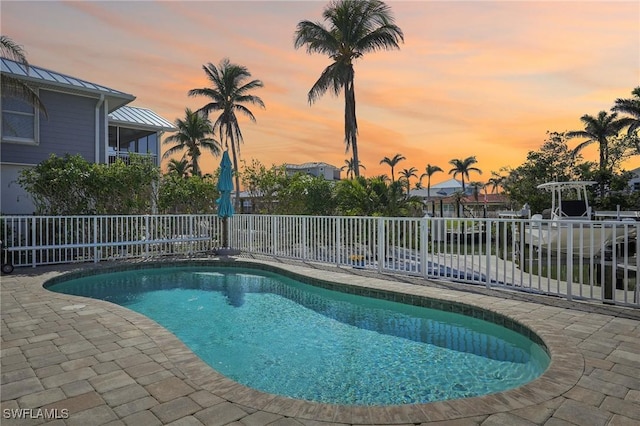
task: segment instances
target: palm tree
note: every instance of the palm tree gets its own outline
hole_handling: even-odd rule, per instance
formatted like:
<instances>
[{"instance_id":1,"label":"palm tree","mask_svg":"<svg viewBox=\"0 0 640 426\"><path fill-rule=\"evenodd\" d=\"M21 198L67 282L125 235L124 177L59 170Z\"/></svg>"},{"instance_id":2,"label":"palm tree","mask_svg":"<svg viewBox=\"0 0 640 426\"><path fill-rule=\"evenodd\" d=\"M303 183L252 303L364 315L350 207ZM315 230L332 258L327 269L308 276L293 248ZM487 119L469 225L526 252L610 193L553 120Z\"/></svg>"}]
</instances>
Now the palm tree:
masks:
<instances>
[{"instance_id":1,"label":"palm tree","mask_svg":"<svg viewBox=\"0 0 640 426\"><path fill-rule=\"evenodd\" d=\"M492 173L491 171L492 177L487 181L487 185L491 185L492 189L491 188L491 193L499 193L498 189L502 186L507 177L503 176L502 176L497 173L492 171Z\"/></svg>"},{"instance_id":2,"label":"palm tree","mask_svg":"<svg viewBox=\"0 0 640 426\"><path fill-rule=\"evenodd\" d=\"M191 170L193 175L200 175L201 173L198 163L202 150L206 150L217 156L220 154L220 145L215 139L208 137L213 131L212 125L208 117L199 112L194 112L187 108L185 108L185 119L176 119L175 124L178 130L172 135L166 138L164 144L175 144L163 154L163 158L167 158L175 153L180 152L186 149L186 155L191 158Z\"/></svg>"},{"instance_id":3,"label":"palm tree","mask_svg":"<svg viewBox=\"0 0 640 426\"><path fill-rule=\"evenodd\" d=\"M462 191L465 192L465 176L468 180L469 176L469 172L474 171L480 174L482 174L481 170L471 165L478 163L475 156L470 156L463 160L457 159L453 159L448 162L454 166L449 172L450 175L452 173L454 180L459 173L461 175Z\"/></svg>"},{"instance_id":4,"label":"palm tree","mask_svg":"<svg viewBox=\"0 0 640 426\"><path fill-rule=\"evenodd\" d=\"M403 169L400 173L401 177L405 179L406 180L407 190L407 195L409 195L410 189L410 178L412 177L416 177L417 179L417 174L415 173L419 170L418 169L414 167L409 168L411 169Z\"/></svg>"},{"instance_id":5,"label":"palm tree","mask_svg":"<svg viewBox=\"0 0 640 426\"><path fill-rule=\"evenodd\" d=\"M427 177L427 201L431 200L430 199L431 177L431 176L437 172L441 172L443 171L440 167L427 164L425 171L420 177L420 183L424 177Z\"/></svg>"},{"instance_id":6,"label":"palm tree","mask_svg":"<svg viewBox=\"0 0 640 426\"><path fill-rule=\"evenodd\" d=\"M193 89L188 92L188 96L206 96L212 100L199 110L207 115L213 111L221 111L213 126L214 132L218 130L220 141L224 140L226 149L231 146L235 180L235 189L236 193L235 202L237 207L239 200L239 183L238 158L240 151L240 144L243 140L236 113L241 113L255 123L255 117L245 104L257 105L263 108L266 107L260 97L248 93L254 89L263 87L262 81L256 79L244 82L252 76L246 67L232 63L225 57L217 67L211 63L203 66L203 70L212 84L211 88L201 88Z\"/></svg>"},{"instance_id":7,"label":"palm tree","mask_svg":"<svg viewBox=\"0 0 640 426\"><path fill-rule=\"evenodd\" d=\"M305 20L298 23L295 34L294 45L296 49L306 45L307 53L319 53L328 55L333 62L323 70L322 74L312 87L308 94L308 100L311 105L331 88L336 97L343 88L345 100L345 138L346 150L352 149L353 164L359 164L357 137L356 105L354 83L354 61L367 53L382 50L399 49L399 42L404 40L402 30L395 25L390 9L385 3L379 0L334 0L323 10L323 18L329 24L326 28L322 23ZM354 175L359 176L359 171L356 167Z\"/></svg>"},{"instance_id":8,"label":"palm tree","mask_svg":"<svg viewBox=\"0 0 640 426\"><path fill-rule=\"evenodd\" d=\"M587 146L593 143L599 143L599 167L601 171L605 171L608 167L609 153L609 138L617 136L621 129L628 125L626 120L617 118L617 113L608 114L606 111L601 111L596 118L587 114L582 116L581 119L585 126L585 130L579 130L566 132L565 135L568 139L578 137L588 139L574 148L573 152L574 156Z\"/></svg>"},{"instance_id":9,"label":"palm tree","mask_svg":"<svg viewBox=\"0 0 640 426\"><path fill-rule=\"evenodd\" d=\"M36 110L42 112L46 118L47 114L44 104L41 101L36 91L27 84L20 80L3 73L2 77L0 91L5 95L17 98L26 102L33 106ZM27 73L29 72L29 64L24 51L21 46L16 43L10 38L0 34L0 56L14 61L22 65Z\"/></svg>"},{"instance_id":10,"label":"palm tree","mask_svg":"<svg viewBox=\"0 0 640 426\"><path fill-rule=\"evenodd\" d=\"M627 99L616 99L615 104L611 111L620 112L630 115L632 117L626 117L621 120L625 120L628 126L628 134L632 135L636 130L640 128L640 85L632 91L633 98ZM640 143L636 137L635 142L638 153L640 153Z\"/></svg>"},{"instance_id":11,"label":"palm tree","mask_svg":"<svg viewBox=\"0 0 640 426\"><path fill-rule=\"evenodd\" d=\"M342 171L346 170L347 172L347 178L353 179L352 178L354 177L355 173L355 169L353 165L353 160L351 159L346 159L345 162L345 166L342 166L340 170ZM366 170L366 169L365 165L359 164L359 168Z\"/></svg>"},{"instance_id":12,"label":"palm tree","mask_svg":"<svg viewBox=\"0 0 640 426\"><path fill-rule=\"evenodd\" d=\"M180 160L170 159L167 167L168 172L176 174L177 176L185 178L188 177L189 171L193 167L184 157Z\"/></svg>"},{"instance_id":13,"label":"palm tree","mask_svg":"<svg viewBox=\"0 0 640 426\"><path fill-rule=\"evenodd\" d=\"M380 161L380 164L388 164L391 168L391 174L392 182L396 181L395 180L394 171L395 166L401 161L406 159L405 157L398 153L393 158L385 157Z\"/></svg>"},{"instance_id":14,"label":"palm tree","mask_svg":"<svg viewBox=\"0 0 640 426\"><path fill-rule=\"evenodd\" d=\"M616 99L615 104L611 111L625 113L631 116L632 121L630 122L630 126L628 130L630 134L631 133L640 127L640 86L635 88L632 92L633 98L627 99Z\"/></svg>"},{"instance_id":15,"label":"palm tree","mask_svg":"<svg viewBox=\"0 0 640 426\"><path fill-rule=\"evenodd\" d=\"M458 190L451 194L451 197L454 203L455 207L455 212L456 217L459 217L461 210L464 210L464 200L466 196L464 190Z\"/></svg>"},{"instance_id":16,"label":"palm tree","mask_svg":"<svg viewBox=\"0 0 640 426\"><path fill-rule=\"evenodd\" d=\"M477 207L479 203L479 199L480 191L481 189L486 188L485 187L484 183L476 181L468 183L470 184L468 185L472 188L473 192L472 191L473 196L476 206Z\"/></svg>"}]
</instances>

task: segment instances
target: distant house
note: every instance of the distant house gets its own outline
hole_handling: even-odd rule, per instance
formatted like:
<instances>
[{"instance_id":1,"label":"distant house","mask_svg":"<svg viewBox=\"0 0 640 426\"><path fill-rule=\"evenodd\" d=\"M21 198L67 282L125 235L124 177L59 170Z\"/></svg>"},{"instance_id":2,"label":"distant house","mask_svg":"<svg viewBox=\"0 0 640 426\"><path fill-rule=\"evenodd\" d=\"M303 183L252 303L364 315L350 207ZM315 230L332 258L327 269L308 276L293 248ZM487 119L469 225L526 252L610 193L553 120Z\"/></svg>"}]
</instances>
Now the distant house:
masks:
<instances>
[{"instance_id":1,"label":"distant house","mask_svg":"<svg viewBox=\"0 0 640 426\"><path fill-rule=\"evenodd\" d=\"M285 164L285 167L287 175L293 175L296 173L308 174L317 177L322 177L327 180L331 180L336 181L340 180L340 169L327 163L321 162L311 162L297 165L295 164Z\"/></svg>"},{"instance_id":2,"label":"distant house","mask_svg":"<svg viewBox=\"0 0 640 426\"><path fill-rule=\"evenodd\" d=\"M1 99L0 150L1 197L0 212L4 214L33 214L34 206L29 195L15 182L22 169L35 166L52 155L79 154L89 162L109 164L120 158L127 161L131 152L147 156L158 166L160 162L161 137L164 132L177 130L171 123L150 110L128 105L134 100L135 96L97 84L32 65L27 72L22 65L5 58L1 58L1 74L22 80L36 90L47 111L47 118L42 114L37 114L32 106L18 99L3 95Z\"/></svg>"},{"instance_id":3,"label":"distant house","mask_svg":"<svg viewBox=\"0 0 640 426\"><path fill-rule=\"evenodd\" d=\"M456 192L462 191L462 182L455 179L449 179L449 180L436 184L431 184L430 193L426 187L419 189L414 189L410 191L410 195L418 197L423 199L423 201L443 198L451 195ZM466 184L465 191L466 194L472 194L473 189Z\"/></svg>"},{"instance_id":4,"label":"distant house","mask_svg":"<svg viewBox=\"0 0 640 426\"><path fill-rule=\"evenodd\" d=\"M410 195L421 198L425 206L426 211L434 216L457 217L461 213L456 213L457 199L453 194L462 191L462 182L455 179L449 179L449 180L436 184L431 185L430 195L427 188L415 189L410 191ZM477 217L481 217L485 215L495 217L497 211L505 209L508 205L509 201L507 197L503 194L485 194L484 190L480 190L477 201L473 193L473 187L467 184L465 186L465 195L459 200L464 207L464 215Z\"/></svg>"}]
</instances>

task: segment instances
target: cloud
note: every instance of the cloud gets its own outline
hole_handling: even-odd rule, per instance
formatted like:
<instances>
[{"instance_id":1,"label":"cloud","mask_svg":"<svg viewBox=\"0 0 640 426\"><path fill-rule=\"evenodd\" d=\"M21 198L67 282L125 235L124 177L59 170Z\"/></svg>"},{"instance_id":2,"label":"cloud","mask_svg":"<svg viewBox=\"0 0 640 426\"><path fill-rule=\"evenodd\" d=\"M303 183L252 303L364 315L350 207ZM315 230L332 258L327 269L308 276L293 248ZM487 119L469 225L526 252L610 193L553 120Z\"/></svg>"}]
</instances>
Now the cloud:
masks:
<instances>
[{"instance_id":1,"label":"cloud","mask_svg":"<svg viewBox=\"0 0 640 426\"><path fill-rule=\"evenodd\" d=\"M391 1L390 6L406 38L399 50L371 53L356 61L356 93L360 156L368 175L388 173L388 166L378 165L381 158L399 153L407 157L401 168L416 167L422 171L428 162L447 170L450 159L476 155L485 176L503 166L516 166L525 161L527 152L539 148L549 132L581 129L580 116L610 109L616 98L629 96L640 75L640 40L638 36L640 5L636 2L457 2ZM248 67L254 78L264 81L265 87L254 92L266 103L266 110L255 108L256 124L240 118L245 141L241 151L244 159L257 158L266 164L290 162L325 161L340 167L346 158L344 140L344 99L328 93L310 106L306 94L331 59L293 47L295 26L301 19L320 21L325 2L1 2L2 32L24 45L31 63L136 95L135 105L149 107L171 121L183 116L185 107L198 109L207 99L187 96L188 90L209 85L201 65L226 58ZM216 159L210 159L210 167L217 167ZM640 165L637 156L630 167Z\"/></svg>"}]
</instances>

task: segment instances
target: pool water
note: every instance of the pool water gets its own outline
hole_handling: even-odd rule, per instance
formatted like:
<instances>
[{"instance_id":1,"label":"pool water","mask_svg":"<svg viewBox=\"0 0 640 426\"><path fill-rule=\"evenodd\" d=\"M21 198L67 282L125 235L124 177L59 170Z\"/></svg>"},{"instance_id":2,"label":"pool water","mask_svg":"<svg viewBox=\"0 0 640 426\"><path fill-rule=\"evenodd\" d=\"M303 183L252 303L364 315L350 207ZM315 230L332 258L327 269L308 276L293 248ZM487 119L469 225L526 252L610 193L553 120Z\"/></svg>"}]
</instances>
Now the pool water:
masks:
<instances>
[{"instance_id":1,"label":"pool water","mask_svg":"<svg viewBox=\"0 0 640 426\"><path fill-rule=\"evenodd\" d=\"M519 333L489 322L457 314L333 291L305 284L273 273L247 269L211 267L170 268L166 267L96 275L49 286L52 291L107 300L148 316L172 332L203 360L220 373L249 387L270 393L317 402L350 405L389 405L419 403L462 398L498 392L519 386L540 376L549 365L549 358L544 349Z\"/></svg>"}]
</instances>

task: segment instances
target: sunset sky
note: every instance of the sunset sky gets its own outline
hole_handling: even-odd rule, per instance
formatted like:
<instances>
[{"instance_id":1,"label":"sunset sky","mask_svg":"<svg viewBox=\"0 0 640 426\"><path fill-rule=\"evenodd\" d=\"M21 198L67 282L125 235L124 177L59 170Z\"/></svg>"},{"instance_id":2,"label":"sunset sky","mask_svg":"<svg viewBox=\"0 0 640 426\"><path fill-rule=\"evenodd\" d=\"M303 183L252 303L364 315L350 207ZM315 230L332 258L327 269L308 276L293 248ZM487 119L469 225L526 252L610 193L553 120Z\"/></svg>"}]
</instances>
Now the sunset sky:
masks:
<instances>
[{"instance_id":1,"label":"sunset sky","mask_svg":"<svg viewBox=\"0 0 640 426\"><path fill-rule=\"evenodd\" d=\"M580 116L610 109L616 98L630 98L632 89L640 84L640 1L388 1L398 26L404 31L405 41L399 50L366 55L354 64L360 156L367 176L389 173L389 166L378 164L383 157L399 153L407 157L395 169L415 167L422 173L428 163L442 167L446 172L434 175L432 183L448 179L449 161L475 155L483 175L471 174L471 180L485 181L503 166L516 167L525 161L527 152L539 149L549 131L582 130ZM304 49L294 49L295 24L304 19L319 21L326 2L304 1L175 1L45 2L3 0L0 4L1 32L23 46L30 63L135 95L132 105L149 108L171 121L183 117L185 107L196 109L204 105L208 99L187 97L189 89L209 86L201 66L209 62L217 64L225 57L248 68L254 78L264 81L264 87L253 92L263 100L267 108L251 107L258 122L240 118L245 142L241 147L241 158L248 163L254 158L266 165L320 161L343 167L346 157L344 141L344 99L328 93L310 107L306 94L330 60L322 55L308 55ZM213 171L220 159L204 156L203 171ZM585 151L586 160L598 161L596 150ZM629 169L640 166L638 155L624 166Z\"/></svg>"}]
</instances>

